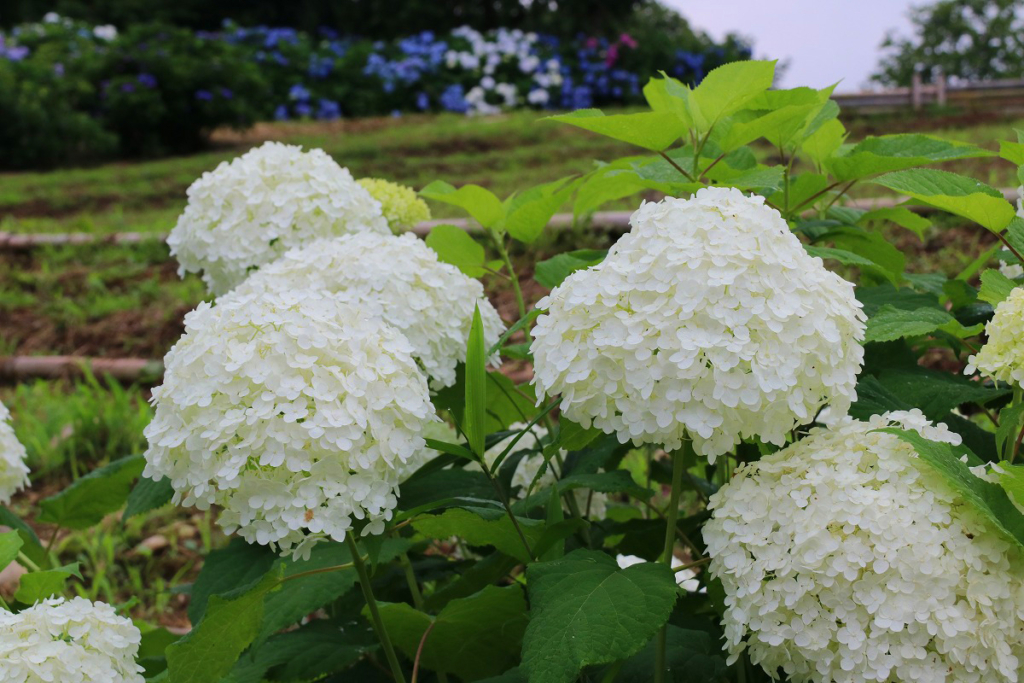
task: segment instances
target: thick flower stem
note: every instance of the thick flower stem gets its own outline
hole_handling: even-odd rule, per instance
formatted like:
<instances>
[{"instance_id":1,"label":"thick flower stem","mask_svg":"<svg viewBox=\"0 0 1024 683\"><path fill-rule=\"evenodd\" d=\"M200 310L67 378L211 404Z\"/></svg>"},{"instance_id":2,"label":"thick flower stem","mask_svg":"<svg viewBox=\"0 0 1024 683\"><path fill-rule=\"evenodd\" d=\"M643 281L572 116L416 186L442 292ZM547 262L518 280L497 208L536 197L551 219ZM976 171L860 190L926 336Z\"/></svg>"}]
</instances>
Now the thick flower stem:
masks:
<instances>
[{"instance_id":1,"label":"thick flower stem","mask_svg":"<svg viewBox=\"0 0 1024 683\"><path fill-rule=\"evenodd\" d=\"M346 540L352 556L354 565L359 577L359 582L373 622L376 633L384 651L394 678L397 683L406 683L405 678L389 636L385 628L375 599L372 590L371 581L354 539L351 534L346 534Z\"/></svg>"},{"instance_id":2,"label":"thick flower stem","mask_svg":"<svg viewBox=\"0 0 1024 683\"><path fill-rule=\"evenodd\" d=\"M664 549L660 559L671 570L678 518L679 502L682 486L682 480L685 469L685 462L691 459L692 453L692 442L688 439L684 439L681 450L670 454L673 465L669 507L666 513L666 531ZM655 683L664 683L667 679L667 638L668 624L666 623L659 632L656 647L656 657L654 677Z\"/></svg>"}]
</instances>

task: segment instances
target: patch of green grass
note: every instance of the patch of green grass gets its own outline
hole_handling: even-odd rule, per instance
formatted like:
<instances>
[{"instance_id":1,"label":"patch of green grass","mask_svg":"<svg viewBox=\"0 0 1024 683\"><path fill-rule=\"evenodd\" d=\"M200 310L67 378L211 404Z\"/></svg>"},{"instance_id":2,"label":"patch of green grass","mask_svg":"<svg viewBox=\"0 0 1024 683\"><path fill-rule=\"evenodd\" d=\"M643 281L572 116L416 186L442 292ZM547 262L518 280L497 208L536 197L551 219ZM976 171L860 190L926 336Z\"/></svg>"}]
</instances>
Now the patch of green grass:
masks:
<instances>
[{"instance_id":1,"label":"patch of green grass","mask_svg":"<svg viewBox=\"0 0 1024 683\"><path fill-rule=\"evenodd\" d=\"M10 410L16 435L27 449L27 461L33 482L57 479L64 480L73 479L93 469L99 464L142 452L145 448L143 430L151 419L152 411L142 390L135 386L125 387L115 382L102 382L89 374L82 381L67 383L38 380L0 391L0 398Z\"/></svg>"}]
</instances>

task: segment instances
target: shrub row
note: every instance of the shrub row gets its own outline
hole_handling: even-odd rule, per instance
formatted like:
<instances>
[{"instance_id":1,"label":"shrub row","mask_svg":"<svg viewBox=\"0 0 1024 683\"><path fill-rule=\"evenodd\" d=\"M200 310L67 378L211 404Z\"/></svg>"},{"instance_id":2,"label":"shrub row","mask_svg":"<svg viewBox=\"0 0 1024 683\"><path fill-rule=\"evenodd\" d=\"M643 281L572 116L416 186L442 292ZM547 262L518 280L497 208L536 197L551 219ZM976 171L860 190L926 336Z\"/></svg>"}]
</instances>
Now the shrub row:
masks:
<instances>
[{"instance_id":1,"label":"shrub row","mask_svg":"<svg viewBox=\"0 0 1024 683\"><path fill-rule=\"evenodd\" d=\"M718 44L698 34L686 44L621 35L612 39L582 36L573 41L503 28L483 34L465 26L440 36L428 31L394 41L369 41L344 36L325 28L314 35L288 28L243 27L228 22L216 33L153 24L135 25L124 32L49 15L41 23L22 25L0 36L0 105L7 123L0 135L0 166L17 169L79 163L115 156L148 156L191 151L201 146L210 130L222 126L243 128L264 119L325 119L420 112L494 113L513 108L568 109L642 102L641 84L659 67L685 82L698 83L707 71L723 63L749 57L750 49L735 37Z\"/></svg>"}]
</instances>

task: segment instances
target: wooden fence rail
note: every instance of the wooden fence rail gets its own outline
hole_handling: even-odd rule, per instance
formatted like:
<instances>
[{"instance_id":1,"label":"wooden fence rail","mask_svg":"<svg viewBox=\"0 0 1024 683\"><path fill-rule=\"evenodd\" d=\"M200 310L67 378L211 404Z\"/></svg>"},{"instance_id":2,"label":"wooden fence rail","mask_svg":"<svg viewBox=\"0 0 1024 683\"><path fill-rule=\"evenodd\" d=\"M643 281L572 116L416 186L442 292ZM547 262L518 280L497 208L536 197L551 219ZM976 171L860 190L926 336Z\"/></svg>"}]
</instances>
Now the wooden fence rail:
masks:
<instances>
[{"instance_id":1,"label":"wooden fence rail","mask_svg":"<svg viewBox=\"0 0 1024 683\"><path fill-rule=\"evenodd\" d=\"M949 84L943 76L934 83L924 84L916 76L911 88L898 88L882 91L868 91L832 95L832 99L838 103L843 110L865 114L898 112L906 109L919 110L928 105L947 106L973 112L982 111L1009 114L1024 114L1024 80L1004 80L979 83Z\"/></svg>"}]
</instances>

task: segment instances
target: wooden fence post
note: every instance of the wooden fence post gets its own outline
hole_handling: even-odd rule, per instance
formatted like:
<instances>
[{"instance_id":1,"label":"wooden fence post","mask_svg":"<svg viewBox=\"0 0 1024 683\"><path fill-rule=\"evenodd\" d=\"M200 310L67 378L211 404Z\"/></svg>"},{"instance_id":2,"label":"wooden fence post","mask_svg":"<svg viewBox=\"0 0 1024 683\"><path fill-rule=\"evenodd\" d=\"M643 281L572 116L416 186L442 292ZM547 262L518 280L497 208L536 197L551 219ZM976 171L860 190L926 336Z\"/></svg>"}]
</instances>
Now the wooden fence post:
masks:
<instances>
[{"instance_id":1,"label":"wooden fence post","mask_svg":"<svg viewBox=\"0 0 1024 683\"><path fill-rule=\"evenodd\" d=\"M915 71L912 76L911 91L911 97L912 107L914 111L918 111L921 109L922 101L922 81L920 73Z\"/></svg>"},{"instance_id":2,"label":"wooden fence post","mask_svg":"<svg viewBox=\"0 0 1024 683\"><path fill-rule=\"evenodd\" d=\"M939 107L945 107L947 100L947 85L946 76L940 66L936 71L935 79L936 91L936 102Z\"/></svg>"}]
</instances>

